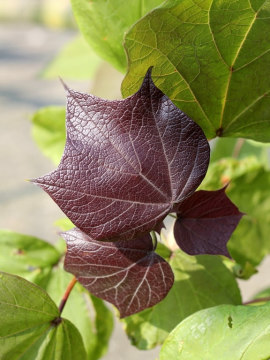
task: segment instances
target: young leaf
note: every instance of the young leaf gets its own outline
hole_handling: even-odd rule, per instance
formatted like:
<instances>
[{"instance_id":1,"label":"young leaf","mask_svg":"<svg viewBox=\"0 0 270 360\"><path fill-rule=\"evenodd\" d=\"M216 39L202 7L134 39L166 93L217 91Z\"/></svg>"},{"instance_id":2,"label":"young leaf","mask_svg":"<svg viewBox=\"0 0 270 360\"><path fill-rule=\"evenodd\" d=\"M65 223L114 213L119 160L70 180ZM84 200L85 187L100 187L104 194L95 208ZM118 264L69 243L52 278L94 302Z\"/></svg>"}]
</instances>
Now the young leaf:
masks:
<instances>
[{"instance_id":1,"label":"young leaf","mask_svg":"<svg viewBox=\"0 0 270 360\"><path fill-rule=\"evenodd\" d=\"M177 219L175 223L174 230L175 239L180 248L190 255L211 254L224 255L230 257L226 245L232 233L235 229L243 215L225 194L225 187L216 191L197 191L188 198L178 205L177 214Z\"/></svg>"},{"instance_id":2,"label":"young leaf","mask_svg":"<svg viewBox=\"0 0 270 360\"><path fill-rule=\"evenodd\" d=\"M270 142L270 75L269 71L270 53L270 10L269 1L246 0L238 1L218 1L168 0L138 21L125 36L125 46L128 54L129 70L122 87L124 96L128 96L137 90L146 70L150 65L154 67L153 75L157 85L182 110L202 127L207 137L212 138L216 136L243 137L266 142Z\"/></svg>"},{"instance_id":3,"label":"young leaf","mask_svg":"<svg viewBox=\"0 0 270 360\"><path fill-rule=\"evenodd\" d=\"M0 356L1 360L14 360L18 359L25 360L59 360L64 359L71 360L85 360L86 356L81 337L77 329L68 321L59 317L60 315L57 307L45 291L39 287L19 277L5 273L0 272Z\"/></svg>"},{"instance_id":4,"label":"young leaf","mask_svg":"<svg viewBox=\"0 0 270 360\"><path fill-rule=\"evenodd\" d=\"M41 151L48 157L56 164L59 164L64 148L66 136L65 132L65 107L51 106L49 107L41 108L34 114L32 120L33 124L32 133L33 137Z\"/></svg>"},{"instance_id":5,"label":"young leaf","mask_svg":"<svg viewBox=\"0 0 270 360\"><path fill-rule=\"evenodd\" d=\"M166 298L161 302L153 307L137 314L128 317L122 320L125 326L125 329L132 343L140 349L146 350L163 343L168 334L184 319L195 312L202 309L222 304L232 304L236 305L241 304L241 295L237 283L233 274L225 266L219 257L206 255L194 256L189 256L178 249L169 262L173 270L175 277L175 282Z\"/></svg>"},{"instance_id":6,"label":"young leaf","mask_svg":"<svg viewBox=\"0 0 270 360\"><path fill-rule=\"evenodd\" d=\"M149 0L145 1L139 0L128 1L116 0L96 0L92 1L84 0L73 0L71 1L73 12L81 32L92 47L100 56L112 64L121 71L125 71L127 63L124 49L122 44L123 42L125 32L139 19L154 7L159 5L164 0Z\"/></svg>"},{"instance_id":7,"label":"young leaf","mask_svg":"<svg viewBox=\"0 0 270 360\"><path fill-rule=\"evenodd\" d=\"M240 161L233 159L225 159L212 165L209 169L207 176L202 187L211 190L224 185L224 178L226 182L230 181L227 191L230 198L239 208L244 210L246 214L241 220L239 225L233 233L232 237L228 243L228 248L231 255L237 262L246 267L247 262L255 266L259 264L265 255L270 254L270 243L269 239L270 225L270 172L263 167L255 158L250 157Z\"/></svg>"},{"instance_id":8,"label":"young leaf","mask_svg":"<svg viewBox=\"0 0 270 360\"><path fill-rule=\"evenodd\" d=\"M164 343L160 355L160 360L174 359L177 353L177 360L194 360L201 359L202 352L207 355L206 359L231 360L250 360L269 359L270 355L270 345L269 347L270 331L269 321L270 313L270 303L262 306L240 306L224 305L200 311L190 316L177 326L168 337Z\"/></svg>"},{"instance_id":9,"label":"young leaf","mask_svg":"<svg viewBox=\"0 0 270 360\"><path fill-rule=\"evenodd\" d=\"M119 101L106 101L91 95L84 94L68 89L67 120L67 139L64 154L57 170L33 181L43 188L77 227L95 240L115 241L134 238L159 227L165 216L173 209L174 205L193 193L204 177L209 163L209 145L201 129L180 110L153 84L149 70L139 91L129 98Z\"/></svg>"},{"instance_id":10,"label":"young leaf","mask_svg":"<svg viewBox=\"0 0 270 360\"><path fill-rule=\"evenodd\" d=\"M77 229L73 229L63 234L63 236L67 242L68 249L65 261L65 269L74 274L80 283L96 296L108 301L116 306L120 312L120 317L124 317L143 310L154 305L159 302L167 295L174 281L174 277L171 269L167 262L158 255L154 253L152 238L148 235L132 240L119 241L114 243L95 241Z\"/></svg>"}]
</instances>

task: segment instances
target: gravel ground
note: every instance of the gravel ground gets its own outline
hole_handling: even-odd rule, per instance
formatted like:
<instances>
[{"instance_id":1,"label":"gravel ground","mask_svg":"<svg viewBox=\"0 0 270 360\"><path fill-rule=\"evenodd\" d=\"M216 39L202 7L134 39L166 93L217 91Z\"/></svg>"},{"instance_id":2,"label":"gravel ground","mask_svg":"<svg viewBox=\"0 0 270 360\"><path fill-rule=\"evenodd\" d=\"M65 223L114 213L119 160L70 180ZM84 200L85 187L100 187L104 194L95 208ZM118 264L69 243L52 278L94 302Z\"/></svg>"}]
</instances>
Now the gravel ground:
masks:
<instances>
[{"instance_id":1,"label":"gravel ground","mask_svg":"<svg viewBox=\"0 0 270 360\"><path fill-rule=\"evenodd\" d=\"M57 79L49 80L41 79L38 75L44 67L54 56L65 43L75 35L72 31L53 31L35 25L21 24L0 24L0 94L1 124L0 139L1 149L0 153L1 171L0 194L0 227L10 229L19 232L38 236L52 242L57 239L56 230L51 224L63 215L58 208L45 193L25 180L39 176L54 169L54 165L39 152L31 137L31 124L29 119L34 111L43 106L50 105L65 105L65 92ZM108 360L136 359L140 357L145 360L157 358L158 353L157 349L149 352L142 352L131 346L119 324L118 324L111 340L109 352L103 359ZM245 300L258 291L269 285L269 273L270 261L268 257L260 267L259 274L254 276L248 282L240 281L239 283ZM86 91L90 86L89 82L69 82L69 85L82 91ZM115 89L115 97L119 95Z\"/></svg>"}]
</instances>

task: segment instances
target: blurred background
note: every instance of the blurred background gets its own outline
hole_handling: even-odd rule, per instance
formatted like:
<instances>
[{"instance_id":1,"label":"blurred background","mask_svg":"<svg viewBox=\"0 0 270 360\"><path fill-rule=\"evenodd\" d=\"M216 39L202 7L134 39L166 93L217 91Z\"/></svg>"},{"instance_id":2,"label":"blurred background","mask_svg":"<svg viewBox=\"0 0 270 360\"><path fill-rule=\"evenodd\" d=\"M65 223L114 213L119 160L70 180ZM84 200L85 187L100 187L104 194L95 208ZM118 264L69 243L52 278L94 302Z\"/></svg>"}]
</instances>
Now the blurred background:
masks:
<instances>
[{"instance_id":1,"label":"blurred background","mask_svg":"<svg viewBox=\"0 0 270 360\"><path fill-rule=\"evenodd\" d=\"M61 52L67 54L69 50L68 45L72 41L84 41L77 38L78 32L73 17L69 0L14 0L0 2L0 93L1 121L0 141L1 147L0 155L1 169L0 194L0 227L22 233L34 235L53 243L58 239L57 228L53 223L63 216L60 210L44 192L26 180L40 176L54 169L55 165L39 151L31 135L32 129L31 117L40 108L48 105L65 106L65 92L58 78L59 74L69 86L79 91L90 92L98 96L110 99L121 98L120 87L123 75L106 63L86 51L85 57L81 61L90 63L88 80L86 74L81 74L78 67L72 68L72 57L66 56L67 62L58 64L54 59ZM158 349L146 352L142 352L131 346L119 323L116 323L116 328L110 344L109 352L103 359L137 359L141 355L146 360L155 358L158 354ZM258 274L253 276L249 281L239 281L244 300L248 300L252 295L269 285L268 271L270 264L269 257L263 261ZM65 76L68 72L72 76Z\"/></svg>"}]
</instances>

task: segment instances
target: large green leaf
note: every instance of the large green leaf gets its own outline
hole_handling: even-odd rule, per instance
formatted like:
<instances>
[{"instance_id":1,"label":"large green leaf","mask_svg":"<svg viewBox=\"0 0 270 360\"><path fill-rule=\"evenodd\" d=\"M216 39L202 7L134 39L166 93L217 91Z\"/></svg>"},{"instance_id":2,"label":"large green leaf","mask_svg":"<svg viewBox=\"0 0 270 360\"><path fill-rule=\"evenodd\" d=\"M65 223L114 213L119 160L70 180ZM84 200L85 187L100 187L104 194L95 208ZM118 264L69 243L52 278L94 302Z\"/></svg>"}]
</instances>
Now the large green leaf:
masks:
<instances>
[{"instance_id":1,"label":"large green leaf","mask_svg":"<svg viewBox=\"0 0 270 360\"><path fill-rule=\"evenodd\" d=\"M212 190L219 188L229 182L227 193L231 200L238 206L240 210L246 214L241 220L228 244L229 251L234 259L245 267L247 262L254 266L258 265L266 254L270 253L270 241L269 237L270 229L270 172L263 167L255 158L250 157L240 161L233 159L224 159L211 165L204 181L200 188Z\"/></svg>"},{"instance_id":2,"label":"large green leaf","mask_svg":"<svg viewBox=\"0 0 270 360\"><path fill-rule=\"evenodd\" d=\"M80 30L94 50L103 58L114 65L118 69L121 71L125 71L127 62L123 46L124 33L139 19L149 11L160 4L164 0L134 0L130 1L120 0L71 0L73 11Z\"/></svg>"},{"instance_id":3,"label":"large green leaf","mask_svg":"<svg viewBox=\"0 0 270 360\"><path fill-rule=\"evenodd\" d=\"M126 331L133 344L141 349L149 349L163 342L170 332L178 323L191 314L201 309L221 304L241 304L241 298L238 287L233 275L223 264L219 257L206 255L196 256L190 256L180 251L176 251L170 263L175 274L175 283L167 296L162 302L151 308L139 313L123 319Z\"/></svg>"},{"instance_id":4,"label":"large green leaf","mask_svg":"<svg viewBox=\"0 0 270 360\"><path fill-rule=\"evenodd\" d=\"M200 359L207 360L266 360L270 358L270 325L269 321L270 315L270 303L262 306L240 306L224 305L200 311L189 317L177 326L167 338L161 350L160 356L160 360L166 360L170 359L181 360L196 360Z\"/></svg>"},{"instance_id":5,"label":"large green leaf","mask_svg":"<svg viewBox=\"0 0 270 360\"><path fill-rule=\"evenodd\" d=\"M51 244L32 236L24 235L7 230L0 230L0 270L11 273L16 274L35 282L39 278L45 276L50 268L54 266L59 260L61 255Z\"/></svg>"},{"instance_id":6,"label":"large green leaf","mask_svg":"<svg viewBox=\"0 0 270 360\"><path fill-rule=\"evenodd\" d=\"M56 106L51 106L42 108L36 112L33 116L32 120L33 124L32 133L34 139L42 152L52 160L56 165L60 162L64 149L66 139L65 120L65 108Z\"/></svg>"},{"instance_id":7,"label":"large green leaf","mask_svg":"<svg viewBox=\"0 0 270 360\"><path fill-rule=\"evenodd\" d=\"M87 354L87 359L91 360L95 360L104 355L107 350L109 341L113 327L113 321L112 314L104 304L102 300L93 296L77 282L71 293L62 313L64 317L72 322L79 331L82 337ZM57 267L52 268L47 277L42 279L38 284L47 291L47 292L58 305L69 283L74 276L64 270L61 262Z\"/></svg>"},{"instance_id":8,"label":"large green leaf","mask_svg":"<svg viewBox=\"0 0 270 360\"><path fill-rule=\"evenodd\" d=\"M100 59L87 43L82 36L77 37L66 45L65 46L56 57L46 68L42 73L43 77L48 78L53 78L61 76L66 79L91 79L95 74L101 61Z\"/></svg>"},{"instance_id":9,"label":"large green leaf","mask_svg":"<svg viewBox=\"0 0 270 360\"><path fill-rule=\"evenodd\" d=\"M138 89L149 66L154 66L153 73L153 78L159 88L180 108L202 127L209 139L216 136L245 137L260 141L270 141L270 0L238 0L229 2L225 0L206 0L202 1L186 0L168 0L161 6L148 14L135 24L125 37L125 46L128 54L129 68L128 74L124 80L122 89L124 96L132 95Z\"/></svg>"},{"instance_id":10,"label":"large green leaf","mask_svg":"<svg viewBox=\"0 0 270 360\"><path fill-rule=\"evenodd\" d=\"M19 277L6 273L0 272L0 356L1 360L60 360L64 359L69 360L85 360L86 356L81 337L77 329L68 321L59 317L60 315L58 309L55 304L44 290L37 286Z\"/></svg>"}]
</instances>

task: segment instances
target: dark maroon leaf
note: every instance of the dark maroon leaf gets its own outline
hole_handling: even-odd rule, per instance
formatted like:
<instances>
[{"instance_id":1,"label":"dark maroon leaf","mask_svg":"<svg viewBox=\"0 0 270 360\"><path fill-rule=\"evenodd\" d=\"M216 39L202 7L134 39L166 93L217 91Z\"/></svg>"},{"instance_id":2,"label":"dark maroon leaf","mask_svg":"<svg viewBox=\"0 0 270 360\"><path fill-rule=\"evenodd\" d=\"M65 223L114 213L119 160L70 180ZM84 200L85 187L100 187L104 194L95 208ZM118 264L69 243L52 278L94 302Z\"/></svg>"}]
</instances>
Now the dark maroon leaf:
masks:
<instances>
[{"instance_id":1,"label":"dark maroon leaf","mask_svg":"<svg viewBox=\"0 0 270 360\"><path fill-rule=\"evenodd\" d=\"M174 276L169 264L154 252L151 236L147 235L137 239L115 242L104 242L96 241L92 239L78 229L74 229L62 234L67 242L67 252L65 260L65 269L75 275L80 283L93 294L113 304L119 309L121 318L127 316L152 306L159 302L167 295L174 281Z\"/></svg>"},{"instance_id":2,"label":"dark maroon leaf","mask_svg":"<svg viewBox=\"0 0 270 360\"><path fill-rule=\"evenodd\" d=\"M199 191L195 193L178 205L177 214L177 219L174 228L175 239L180 248L187 253L191 255L208 254L213 254L224 255L230 257L226 245L232 233L238 224L243 214L238 209L230 200L225 193L225 187L216 191Z\"/></svg>"},{"instance_id":3,"label":"dark maroon leaf","mask_svg":"<svg viewBox=\"0 0 270 360\"><path fill-rule=\"evenodd\" d=\"M67 139L64 154L57 170L33 181L48 193L77 227L96 240L114 241L134 238L151 230L160 228L162 220L174 208L174 204L179 202L194 192L205 176L209 160L209 145L200 127L179 110L154 84L151 79L151 71L149 70L139 91L129 98L119 101L108 101L89 95L67 89Z\"/></svg>"}]
</instances>

